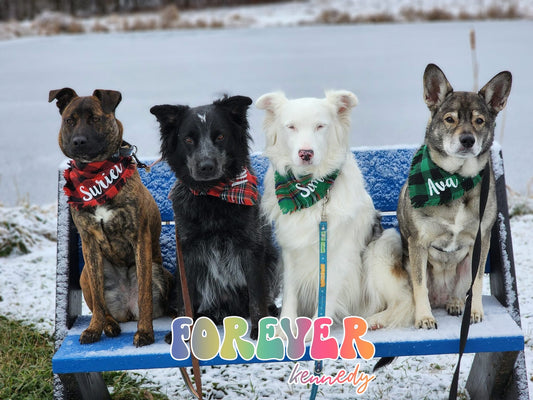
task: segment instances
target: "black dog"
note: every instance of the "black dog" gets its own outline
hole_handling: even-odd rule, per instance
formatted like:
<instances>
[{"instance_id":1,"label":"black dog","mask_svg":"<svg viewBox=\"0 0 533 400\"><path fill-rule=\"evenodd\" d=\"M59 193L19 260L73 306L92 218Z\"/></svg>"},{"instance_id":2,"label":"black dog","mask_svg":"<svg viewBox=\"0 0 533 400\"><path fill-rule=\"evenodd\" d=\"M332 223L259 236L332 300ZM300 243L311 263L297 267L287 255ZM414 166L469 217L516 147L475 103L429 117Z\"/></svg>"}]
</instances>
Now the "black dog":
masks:
<instances>
[{"instance_id":1,"label":"black dog","mask_svg":"<svg viewBox=\"0 0 533 400\"><path fill-rule=\"evenodd\" d=\"M170 193L176 222L181 241L188 284L195 318L206 315L219 325L226 316L235 315L251 318L252 326L250 335L253 340L257 338L259 318L278 312L273 302L278 293L277 252L272 241L271 226L261 217L255 177L250 165L247 111L252 99L242 96L225 97L211 104L194 108L186 106L161 105L152 107L150 112L156 116L160 124L161 138L161 153L176 175L177 181ZM183 305L179 283L175 291L175 312L183 316Z\"/></svg>"}]
</instances>

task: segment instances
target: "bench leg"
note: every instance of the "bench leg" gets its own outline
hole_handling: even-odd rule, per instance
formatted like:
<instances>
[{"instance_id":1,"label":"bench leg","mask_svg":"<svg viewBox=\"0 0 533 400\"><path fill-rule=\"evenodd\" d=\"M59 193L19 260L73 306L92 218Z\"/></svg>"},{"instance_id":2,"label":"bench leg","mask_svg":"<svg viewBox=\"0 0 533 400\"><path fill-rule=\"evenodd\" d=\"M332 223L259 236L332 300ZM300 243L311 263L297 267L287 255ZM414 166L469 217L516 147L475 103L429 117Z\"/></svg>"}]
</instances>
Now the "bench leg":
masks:
<instances>
[{"instance_id":1,"label":"bench leg","mask_svg":"<svg viewBox=\"0 0 533 400\"><path fill-rule=\"evenodd\" d=\"M529 399L524 353L522 352L497 352L493 353L476 353L466 385L466 388L472 400L504 399L509 400L525 400Z\"/></svg>"},{"instance_id":2,"label":"bench leg","mask_svg":"<svg viewBox=\"0 0 533 400\"><path fill-rule=\"evenodd\" d=\"M90 372L87 373L60 374L56 376L60 382L55 382L54 399L59 400L111 400L111 398L106 385L100 372Z\"/></svg>"}]
</instances>

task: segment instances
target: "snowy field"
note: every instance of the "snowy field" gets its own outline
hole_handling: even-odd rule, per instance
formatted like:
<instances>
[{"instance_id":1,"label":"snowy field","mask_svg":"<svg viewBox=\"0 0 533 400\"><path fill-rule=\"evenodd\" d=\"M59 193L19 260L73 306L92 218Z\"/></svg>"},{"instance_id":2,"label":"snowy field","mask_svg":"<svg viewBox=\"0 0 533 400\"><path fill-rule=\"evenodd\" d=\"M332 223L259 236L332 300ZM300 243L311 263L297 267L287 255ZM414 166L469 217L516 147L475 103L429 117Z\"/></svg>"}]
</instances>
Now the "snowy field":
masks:
<instances>
[{"instance_id":1,"label":"snowy field","mask_svg":"<svg viewBox=\"0 0 533 400\"><path fill-rule=\"evenodd\" d=\"M505 21L297 27L253 29L166 31L143 33L92 34L73 36L36 37L0 42L0 74L3 78L0 96L0 138L0 204L13 205L20 199L28 199L31 204L49 204L56 199L56 170L63 157L57 145L57 134L61 120L56 105L47 103L49 90L70 86L81 95L90 95L95 88L121 90L124 99L115 113L125 126L125 139L138 146L140 157L158 155L159 141L156 120L149 112L151 106L164 103L197 105L211 102L223 93L247 95L256 100L260 95L273 90L284 90L289 97L309 96L320 97L325 89L349 89L359 97L360 105L354 109L351 142L352 146L371 145L413 144L422 142L429 113L422 99L422 73L429 62L439 64L456 90L472 90L472 80L469 30L476 28L481 86L502 69L513 72L513 86L506 110L498 117L497 140L502 144L509 185L517 192L525 193L531 176L530 158L533 141L529 117L531 110L530 94L533 90L533 53L529 50L533 33L533 21ZM261 125L263 113L252 106L249 113L255 150L263 150L264 140Z\"/></svg>"},{"instance_id":2,"label":"snowy field","mask_svg":"<svg viewBox=\"0 0 533 400\"><path fill-rule=\"evenodd\" d=\"M98 34L72 36L36 37L0 42L0 73L3 89L0 93L0 220L30 225L31 231L24 236L31 253L0 259L0 314L34 323L41 330L53 332L55 284L55 242L48 240L55 235L57 168L63 159L56 142L60 119L55 104L47 104L48 90L70 86L81 95L89 95L96 88L120 90L124 96L116 115L125 125L125 139L137 145L141 157L158 155L159 142L155 119L148 111L152 105L165 103L198 105L211 101L223 93L248 95L254 99L271 90L284 90L289 97L322 96L324 88L349 89L358 95L360 104L353 112L351 145L365 146L421 143L429 113L422 99L422 73L428 62L437 63L444 71L456 90L470 90L472 86L471 59L468 38L470 29L476 28L481 86L500 70L511 70L514 79L506 113L499 117L496 137L503 147L507 180L512 190L525 194L533 174L530 169L533 140L529 115L531 109L530 94L533 90L533 55L530 50L533 27L532 21L469 22L290 27L278 21L289 20L294 11L284 11L266 25L278 27ZM362 399L446 399L456 360L454 356L402 357L380 372ZM204 386L212 398L243 399L255 398L306 399L310 393L307 388L286 384L292 367L289 363L208 368L203 376ZM533 371L533 324L531 320L533 313L533 214L511 219L523 329L526 335L526 360L530 378ZM177 369L140 371L172 399L189 398ZM261 129L262 113L252 107L249 114L255 150L263 150L264 141ZM323 399L354 399L353 388L338 385L319 394ZM355 362L326 362L325 373L330 374L339 368L354 369ZM463 358L460 391L464 387L471 356ZM276 15L271 7L261 7L261 15ZM11 207L22 200L39 206ZM375 362L363 362L361 367L369 373Z\"/></svg>"}]
</instances>

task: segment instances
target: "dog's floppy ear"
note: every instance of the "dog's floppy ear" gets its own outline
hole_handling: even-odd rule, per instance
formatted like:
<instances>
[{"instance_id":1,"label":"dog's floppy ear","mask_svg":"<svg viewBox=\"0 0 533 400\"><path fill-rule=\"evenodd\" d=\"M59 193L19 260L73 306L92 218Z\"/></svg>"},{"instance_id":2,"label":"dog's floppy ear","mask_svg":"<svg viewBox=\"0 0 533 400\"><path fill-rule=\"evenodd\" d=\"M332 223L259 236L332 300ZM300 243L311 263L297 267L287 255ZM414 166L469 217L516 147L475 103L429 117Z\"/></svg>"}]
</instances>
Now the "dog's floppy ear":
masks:
<instances>
[{"instance_id":1,"label":"dog's floppy ear","mask_svg":"<svg viewBox=\"0 0 533 400\"><path fill-rule=\"evenodd\" d=\"M496 114L502 110L505 106L511 89L512 81L512 74L508 71L503 71L495 76L478 92L485 100L491 111Z\"/></svg>"},{"instance_id":2,"label":"dog's floppy ear","mask_svg":"<svg viewBox=\"0 0 533 400\"><path fill-rule=\"evenodd\" d=\"M255 103L257 108L268 111L269 112L275 114L278 107L285 103L287 99L284 93L280 91L274 92L265 94L260 97Z\"/></svg>"},{"instance_id":3,"label":"dog's floppy ear","mask_svg":"<svg viewBox=\"0 0 533 400\"><path fill-rule=\"evenodd\" d=\"M279 108L288 101L284 93L280 91L277 92L273 92L262 95L255 103L257 108L267 111L264 121L264 127L267 147L276 145L277 140L277 127L274 125L275 117Z\"/></svg>"},{"instance_id":4,"label":"dog's floppy ear","mask_svg":"<svg viewBox=\"0 0 533 400\"><path fill-rule=\"evenodd\" d=\"M121 101L122 100L122 96L120 92L112 90L107 90L97 89L92 93L100 102L103 110L105 114L114 113L116 108Z\"/></svg>"},{"instance_id":5,"label":"dog's floppy ear","mask_svg":"<svg viewBox=\"0 0 533 400\"><path fill-rule=\"evenodd\" d=\"M48 102L52 102L53 100L57 100L56 104L59 110L59 113L62 114L66 106L71 102L73 98L78 97L78 96L74 90L70 88L61 88L63 89L51 90L49 93L49 97Z\"/></svg>"},{"instance_id":6,"label":"dog's floppy ear","mask_svg":"<svg viewBox=\"0 0 533 400\"><path fill-rule=\"evenodd\" d=\"M217 106L223 107L228 110L234 115L238 116L241 119L246 117L246 113L248 110L248 106L252 103L252 99L248 97L244 96L233 96L229 97L225 94L224 97L219 100L214 101L213 104Z\"/></svg>"},{"instance_id":7,"label":"dog's floppy ear","mask_svg":"<svg viewBox=\"0 0 533 400\"><path fill-rule=\"evenodd\" d=\"M156 116L157 119L161 126L170 125L178 125L180 122L185 111L189 109L189 106L179 105L157 105L150 108L150 113Z\"/></svg>"},{"instance_id":8,"label":"dog's floppy ear","mask_svg":"<svg viewBox=\"0 0 533 400\"><path fill-rule=\"evenodd\" d=\"M352 108L358 104L358 100L355 94L349 91L341 90L336 91L326 91L325 93L327 100L333 104L336 108L336 111L339 116L348 115Z\"/></svg>"},{"instance_id":9,"label":"dog's floppy ear","mask_svg":"<svg viewBox=\"0 0 533 400\"><path fill-rule=\"evenodd\" d=\"M453 89L443 72L436 64L428 64L424 72L423 80L424 86L424 100L429 109L433 111L436 107L440 106L448 95L453 92Z\"/></svg>"}]
</instances>

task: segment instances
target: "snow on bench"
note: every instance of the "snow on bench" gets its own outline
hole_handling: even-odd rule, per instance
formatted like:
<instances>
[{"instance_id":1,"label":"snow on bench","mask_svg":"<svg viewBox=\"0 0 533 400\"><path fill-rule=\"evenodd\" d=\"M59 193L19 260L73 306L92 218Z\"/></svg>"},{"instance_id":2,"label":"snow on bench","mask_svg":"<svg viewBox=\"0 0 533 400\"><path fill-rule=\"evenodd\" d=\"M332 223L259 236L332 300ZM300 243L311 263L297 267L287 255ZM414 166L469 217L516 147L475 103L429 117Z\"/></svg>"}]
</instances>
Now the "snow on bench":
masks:
<instances>
[{"instance_id":1,"label":"snow on bench","mask_svg":"<svg viewBox=\"0 0 533 400\"><path fill-rule=\"evenodd\" d=\"M98 343L79 345L79 335L89 324L90 316L81 315L81 290L79 284L79 276L83 263L78 235L70 217L68 206L62 192L63 180L61 170L59 176L57 293L56 306L56 352L52 361L53 371L56 375L55 384L56 399L105 398L109 395L101 377L101 371L191 366L190 358L178 361L171 357L169 345L164 342L164 337L170 330L171 318L161 318L154 321L155 344L136 349L132 344L137 322L121 323L122 334L116 338L107 338L104 334ZM485 316L483 322L471 326L465 352L476 354L467 383L467 389L472 399L485 399L493 397L528 398L524 354L524 336L520 327L520 318L502 158L499 146L495 144L492 150L498 205L498 217L493 229L490 254L486 269L490 274L491 294L483 297ZM376 208L383 213L383 227L397 227L395 212L399 193L406 179L412 157L417 147L407 146L382 148L357 148L353 150ZM369 331L363 338L375 345L375 357L407 356L458 353L461 318L448 315L444 310L434 310L438 323L438 330L421 330L410 328ZM176 267L174 223L172 205L167 195L176 179L167 164L159 162L150 173L140 170L141 178L155 198L161 212L162 222L161 245L165 267L174 273ZM269 161L260 154L253 154L252 163L259 180L259 189L263 191L262 183ZM249 362L266 362L254 356L251 360L243 360L239 353L235 360L227 361L218 356L208 361L201 361L200 365L231 364ZM333 327L331 335L342 342L342 329ZM301 361L311 360L308 346ZM282 361L292 361L286 356ZM219 333L222 339L223 333L221 327Z\"/></svg>"}]
</instances>

